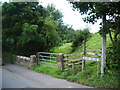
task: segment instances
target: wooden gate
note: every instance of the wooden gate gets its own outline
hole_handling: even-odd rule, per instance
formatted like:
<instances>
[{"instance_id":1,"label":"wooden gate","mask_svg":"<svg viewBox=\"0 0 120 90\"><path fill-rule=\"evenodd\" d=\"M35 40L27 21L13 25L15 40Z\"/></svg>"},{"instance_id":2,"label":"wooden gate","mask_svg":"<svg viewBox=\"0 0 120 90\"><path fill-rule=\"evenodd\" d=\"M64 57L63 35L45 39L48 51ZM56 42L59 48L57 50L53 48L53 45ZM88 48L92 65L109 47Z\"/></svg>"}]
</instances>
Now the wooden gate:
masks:
<instances>
[{"instance_id":1,"label":"wooden gate","mask_svg":"<svg viewBox=\"0 0 120 90\"><path fill-rule=\"evenodd\" d=\"M38 60L38 64L49 67L56 68L56 69L59 68L60 70L64 70L65 71L71 68L73 69L76 68L79 70L85 71L84 70L85 63L86 59L88 61L94 61L98 62L98 66L97 71L98 73L99 69L101 60L101 54L102 50L98 49L86 49L86 46L84 41L83 44L83 52L79 53L66 54L60 53L55 53L39 52L37 54Z\"/></svg>"},{"instance_id":2,"label":"wooden gate","mask_svg":"<svg viewBox=\"0 0 120 90\"><path fill-rule=\"evenodd\" d=\"M99 49L84 49L86 50L84 55L82 57L82 71L84 71L84 66L85 60L90 61L94 61L98 62L97 71L97 76L98 74L100 70L99 71L100 67L101 55L101 50Z\"/></svg>"},{"instance_id":3,"label":"wooden gate","mask_svg":"<svg viewBox=\"0 0 120 90\"><path fill-rule=\"evenodd\" d=\"M65 71L69 69L70 68L75 69L73 68L77 68L80 69L78 68L82 66L82 58L83 52L79 53L75 53L71 54L64 54L64 60L63 58L64 65L64 69Z\"/></svg>"},{"instance_id":4,"label":"wooden gate","mask_svg":"<svg viewBox=\"0 0 120 90\"><path fill-rule=\"evenodd\" d=\"M55 68L57 68L57 55L59 54L55 53L51 53L43 52L38 52L37 55L38 60L38 64L42 65L43 66Z\"/></svg>"}]
</instances>

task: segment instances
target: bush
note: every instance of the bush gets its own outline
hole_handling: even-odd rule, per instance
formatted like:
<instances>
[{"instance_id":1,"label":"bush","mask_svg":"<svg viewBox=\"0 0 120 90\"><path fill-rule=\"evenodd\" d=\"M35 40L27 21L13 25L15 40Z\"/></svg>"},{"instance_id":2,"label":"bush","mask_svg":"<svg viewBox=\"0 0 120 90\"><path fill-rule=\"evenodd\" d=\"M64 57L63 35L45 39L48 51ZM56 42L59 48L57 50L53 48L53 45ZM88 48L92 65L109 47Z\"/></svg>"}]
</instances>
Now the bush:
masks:
<instances>
[{"instance_id":1,"label":"bush","mask_svg":"<svg viewBox=\"0 0 120 90\"><path fill-rule=\"evenodd\" d=\"M87 40L91 35L91 34L87 28L86 29L77 31L76 32L77 35L75 41L74 39L72 46L73 50L72 53L75 49L75 48L82 44L83 39L84 40Z\"/></svg>"},{"instance_id":2,"label":"bush","mask_svg":"<svg viewBox=\"0 0 120 90\"><path fill-rule=\"evenodd\" d=\"M114 69L112 68L117 69L119 69L120 67L120 55L119 57L120 53L120 39L117 40L119 41L114 42L112 45L112 47L107 48L107 62L106 62L108 70L109 69Z\"/></svg>"}]
</instances>

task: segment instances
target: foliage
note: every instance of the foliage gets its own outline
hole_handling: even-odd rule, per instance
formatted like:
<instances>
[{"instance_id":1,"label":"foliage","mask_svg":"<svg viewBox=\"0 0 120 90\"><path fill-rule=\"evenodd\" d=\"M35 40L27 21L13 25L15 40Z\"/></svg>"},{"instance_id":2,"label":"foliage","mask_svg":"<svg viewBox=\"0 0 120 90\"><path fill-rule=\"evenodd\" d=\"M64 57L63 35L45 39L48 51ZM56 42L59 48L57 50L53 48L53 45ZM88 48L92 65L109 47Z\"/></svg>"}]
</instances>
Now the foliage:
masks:
<instances>
[{"instance_id":1,"label":"foliage","mask_svg":"<svg viewBox=\"0 0 120 90\"><path fill-rule=\"evenodd\" d=\"M58 25L57 31L58 31L61 38L63 42L62 43L62 44L66 43L70 43L71 42L75 39L76 34L74 30L75 29L71 29L73 28L68 26L69 25L64 25L63 23L59 22Z\"/></svg>"},{"instance_id":2,"label":"foliage","mask_svg":"<svg viewBox=\"0 0 120 90\"><path fill-rule=\"evenodd\" d=\"M82 43L84 39L85 41L89 38L91 34L88 29L86 29L82 30L76 31L77 35L74 41L73 42L72 46L73 50L74 51L76 47L80 46Z\"/></svg>"},{"instance_id":3,"label":"foliage","mask_svg":"<svg viewBox=\"0 0 120 90\"><path fill-rule=\"evenodd\" d=\"M118 69L119 71L120 65L120 55L119 57L120 53L120 37L119 35L119 40L115 43L113 43L112 47L108 47L107 50L107 60L106 65L107 63L107 69L110 69L108 70L115 68L113 69Z\"/></svg>"},{"instance_id":4,"label":"foliage","mask_svg":"<svg viewBox=\"0 0 120 90\"><path fill-rule=\"evenodd\" d=\"M84 2L71 2L73 6L73 8L74 8L80 11L81 14L87 14L88 16L84 18L84 21L88 23L89 22L94 24L98 19L104 19L104 23L103 21L104 24L100 31L100 34L103 35L113 32L114 32L114 39L117 40L117 37L120 32L119 27L120 29L120 10L119 5L120 7L120 2L116 2L112 3L108 2L98 2L100 3L96 2L86 2L88 3ZM113 40L111 36L110 34L111 40ZM105 17L109 17L108 19Z\"/></svg>"},{"instance_id":5,"label":"foliage","mask_svg":"<svg viewBox=\"0 0 120 90\"><path fill-rule=\"evenodd\" d=\"M62 14L58 9L56 10L54 5L52 3L51 5L49 4L46 9L47 10L50 17L55 21L62 22L62 19L63 15Z\"/></svg>"},{"instance_id":6,"label":"foliage","mask_svg":"<svg viewBox=\"0 0 120 90\"><path fill-rule=\"evenodd\" d=\"M37 33L38 26L36 25L30 25L27 23L26 22L23 26L24 33L23 31L19 37L18 36L17 49L19 53L19 54L23 55L21 54L26 55L36 54L37 50L40 49L41 49L40 46L45 48L46 47L42 46L45 42L43 37L42 36L42 35Z\"/></svg>"},{"instance_id":7,"label":"foliage","mask_svg":"<svg viewBox=\"0 0 120 90\"><path fill-rule=\"evenodd\" d=\"M2 15L3 33L3 51L10 51L8 52L15 51L13 52L17 54L21 54L21 52L23 56L25 52L26 54L24 55L28 55L30 54L26 52L29 52L29 48L30 48L28 44L26 43L31 43L33 46L37 44L35 44L33 45L31 41L37 39L34 35L39 34L38 30L40 30L39 25L40 25L44 22L42 21L41 23L41 18L37 16L39 16L39 14L42 18L43 16L42 12L40 14L39 11L43 11L45 12L45 11L41 5L36 8L38 4L37 2L33 3L16 3L10 2L12 3L5 3L7 2L3 3L2 7L3 11L2 9L3 17ZM38 44L37 48L40 48L38 47L40 43L36 43ZM35 52L35 50L32 51ZM38 20L37 22L35 21ZM28 30L31 29L30 31ZM32 21L31 19L32 17ZM35 10L36 9L36 12Z\"/></svg>"},{"instance_id":8,"label":"foliage","mask_svg":"<svg viewBox=\"0 0 120 90\"><path fill-rule=\"evenodd\" d=\"M45 8L41 5L38 4L38 2L18 2L9 2L11 3L4 2L2 6L2 15L3 33L2 31L3 37L3 43L2 41L3 47L3 51L9 52L13 52L15 54L25 55L28 56L32 54L36 54L36 52L41 51L48 51L52 48L56 46L60 45L61 42L66 41L70 41L72 40L71 37L73 38L75 34L73 29L68 27L68 26L63 24L62 21L62 17L63 17L62 13L58 10L57 11L53 5L49 5Z\"/></svg>"}]
</instances>

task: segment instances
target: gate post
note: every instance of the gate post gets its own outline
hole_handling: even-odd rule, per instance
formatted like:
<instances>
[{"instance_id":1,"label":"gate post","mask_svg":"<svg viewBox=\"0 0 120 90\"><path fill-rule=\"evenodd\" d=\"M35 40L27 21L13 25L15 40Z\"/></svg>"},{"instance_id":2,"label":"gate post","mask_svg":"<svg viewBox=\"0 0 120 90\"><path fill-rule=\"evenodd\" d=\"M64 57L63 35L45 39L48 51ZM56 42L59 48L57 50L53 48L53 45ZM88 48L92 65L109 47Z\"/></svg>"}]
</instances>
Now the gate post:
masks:
<instances>
[{"instance_id":1,"label":"gate post","mask_svg":"<svg viewBox=\"0 0 120 90\"><path fill-rule=\"evenodd\" d=\"M86 42L87 41L83 40L83 54L85 57L86 53Z\"/></svg>"},{"instance_id":2,"label":"gate post","mask_svg":"<svg viewBox=\"0 0 120 90\"><path fill-rule=\"evenodd\" d=\"M83 40L83 56L86 56L86 42L87 41ZM83 63L84 65L85 67L85 59Z\"/></svg>"},{"instance_id":3,"label":"gate post","mask_svg":"<svg viewBox=\"0 0 120 90\"><path fill-rule=\"evenodd\" d=\"M30 60L29 67L31 67L37 65L38 63L36 55L30 55Z\"/></svg>"},{"instance_id":4,"label":"gate post","mask_svg":"<svg viewBox=\"0 0 120 90\"><path fill-rule=\"evenodd\" d=\"M62 70L64 69L64 62L63 64L64 54L63 53L59 53L57 57L58 67L61 71Z\"/></svg>"},{"instance_id":5,"label":"gate post","mask_svg":"<svg viewBox=\"0 0 120 90\"><path fill-rule=\"evenodd\" d=\"M39 52L36 53L37 65L39 62Z\"/></svg>"},{"instance_id":6,"label":"gate post","mask_svg":"<svg viewBox=\"0 0 120 90\"><path fill-rule=\"evenodd\" d=\"M106 57L106 37L105 33L102 37L102 50L101 63L101 76L105 75L104 74L105 63ZM106 15L103 15L102 19L103 29L103 33L105 31L105 27L106 19Z\"/></svg>"}]
</instances>

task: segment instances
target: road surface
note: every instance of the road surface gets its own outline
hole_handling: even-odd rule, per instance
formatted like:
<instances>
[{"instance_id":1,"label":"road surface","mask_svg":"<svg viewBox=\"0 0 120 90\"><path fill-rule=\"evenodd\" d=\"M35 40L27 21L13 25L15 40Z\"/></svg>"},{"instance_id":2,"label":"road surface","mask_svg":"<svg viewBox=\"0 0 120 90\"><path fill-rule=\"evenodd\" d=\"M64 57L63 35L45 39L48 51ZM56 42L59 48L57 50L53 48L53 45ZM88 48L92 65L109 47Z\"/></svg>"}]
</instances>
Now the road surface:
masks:
<instances>
[{"instance_id":1,"label":"road surface","mask_svg":"<svg viewBox=\"0 0 120 90\"><path fill-rule=\"evenodd\" d=\"M51 76L39 73L36 72L28 69L24 67L10 64L6 64L8 65L3 66L2 71L2 88L90 88L90 87L82 85L75 83L69 82L65 80L52 77Z\"/></svg>"}]
</instances>

